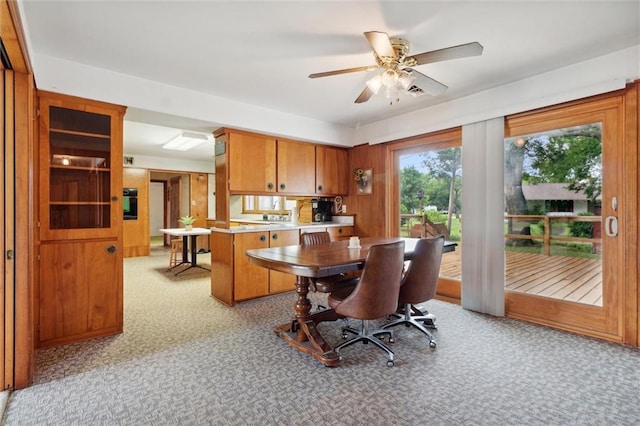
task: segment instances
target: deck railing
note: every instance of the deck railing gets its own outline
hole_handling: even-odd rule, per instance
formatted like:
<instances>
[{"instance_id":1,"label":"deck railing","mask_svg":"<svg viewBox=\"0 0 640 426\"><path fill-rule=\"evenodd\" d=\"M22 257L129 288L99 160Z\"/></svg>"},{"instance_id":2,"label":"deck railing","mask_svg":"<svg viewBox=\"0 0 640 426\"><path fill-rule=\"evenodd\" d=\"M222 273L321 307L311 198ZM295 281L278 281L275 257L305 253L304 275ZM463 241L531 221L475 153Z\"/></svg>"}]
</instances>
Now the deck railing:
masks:
<instances>
[{"instance_id":1,"label":"deck railing","mask_svg":"<svg viewBox=\"0 0 640 426\"><path fill-rule=\"evenodd\" d=\"M543 254L549 257L551 241L562 242L586 243L592 245L594 252L599 252L602 243L600 229L601 216L553 215L505 215L507 227L507 232L505 232L505 238L518 240L534 240L543 242ZM554 235L552 228L552 223L568 223L570 222L589 222L593 223L593 231L591 237L581 237ZM543 235L532 235L522 231L526 227L521 227L519 233L508 232L514 230L517 221L532 223L544 221L544 230Z\"/></svg>"},{"instance_id":2,"label":"deck railing","mask_svg":"<svg viewBox=\"0 0 640 426\"><path fill-rule=\"evenodd\" d=\"M444 223L438 223L430 221L426 215L422 214L400 214L401 219L406 219L404 227L400 230L403 236L416 237L428 237L442 235L449 236L449 231ZM418 219L416 221L410 219ZM420 229L412 229L415 227Z\"/></svg>"}]
</instances>

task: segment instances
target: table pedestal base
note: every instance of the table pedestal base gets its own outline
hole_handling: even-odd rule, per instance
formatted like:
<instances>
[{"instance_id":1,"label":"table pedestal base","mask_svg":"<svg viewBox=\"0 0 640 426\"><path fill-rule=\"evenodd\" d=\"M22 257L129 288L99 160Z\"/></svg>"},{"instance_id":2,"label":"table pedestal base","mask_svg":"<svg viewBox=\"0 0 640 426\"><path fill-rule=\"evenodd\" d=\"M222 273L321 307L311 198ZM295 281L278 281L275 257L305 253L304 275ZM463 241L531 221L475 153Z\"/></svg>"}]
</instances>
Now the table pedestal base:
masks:
<instances>
[{"instance_id":1,"label":"table pedestal base","mask_svg":"<svg viewBox=\"0 0 640 426\"><path fill-rule=\"evenodd\" d=\"M340 361L339 357L333 350L322 338L317 331L314 323L311 322L300 327L309 338L304 341L298 341L298 332L290 332L290 324L282 324L274 327L274 332L292 347L311 356L323 364L328 367L335 367L339 365Z\"/></svg>"},{"instance_id":2,"label":"table pedestal base","mask_svg":"<svg viewBox=\"0 0 640 426\"><path fill-rule=\"evenodd\" d=\"M305 353L310 355L328 367L335 367L339 364L340 360L338 356L330 345L326 343L315 326L322 321L336 321L338 316L333 309L327 309L311 314L309 313L311 304L307 297L308 287L308 278L297 276L297 286L298 299L295 305L297 314L295 319L288 323L276 325L274 328L275 333L291 346Z\"/></svg>"}]
</instances>

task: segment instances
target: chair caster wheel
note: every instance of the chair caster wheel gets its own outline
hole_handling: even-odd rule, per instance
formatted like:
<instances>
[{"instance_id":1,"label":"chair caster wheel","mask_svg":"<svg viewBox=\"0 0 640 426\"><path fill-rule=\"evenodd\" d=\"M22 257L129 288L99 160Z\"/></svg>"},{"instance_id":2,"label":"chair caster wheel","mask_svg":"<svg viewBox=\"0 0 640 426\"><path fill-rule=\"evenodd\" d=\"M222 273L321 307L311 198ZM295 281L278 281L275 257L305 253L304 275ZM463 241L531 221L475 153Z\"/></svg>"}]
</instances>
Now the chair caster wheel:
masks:
<instances>
[{"instance_id":1,"label":"chair caster wheel","mask_svg":"<svg viewBox=\"0 0 640 426\"><path fill-rule=\"evenodd\" d=\"M436 342L435 340L431 340L429 343L430 348L436 348Z\"/></svg>"},{"instance_id":2,"label":"chair caster wheel","mask_svg":"<svg viewBox=\"0 0 640 426\"><path fill-rule=\"evenodd\" d=\"M389 343L395 343L395 339L392 337L389 338Z\"/></svg>"},{"instance_id":3,"label":"chair caster wheel","mask_svg":"<svg viewBox=\"0 0 640 426\"><path fill-rule=\"evenodd\" d=\"M389 360L386 362L386 366L388 367L392 367L394 366L394 362L393 360Z\"/></svg>"}]
</instances>

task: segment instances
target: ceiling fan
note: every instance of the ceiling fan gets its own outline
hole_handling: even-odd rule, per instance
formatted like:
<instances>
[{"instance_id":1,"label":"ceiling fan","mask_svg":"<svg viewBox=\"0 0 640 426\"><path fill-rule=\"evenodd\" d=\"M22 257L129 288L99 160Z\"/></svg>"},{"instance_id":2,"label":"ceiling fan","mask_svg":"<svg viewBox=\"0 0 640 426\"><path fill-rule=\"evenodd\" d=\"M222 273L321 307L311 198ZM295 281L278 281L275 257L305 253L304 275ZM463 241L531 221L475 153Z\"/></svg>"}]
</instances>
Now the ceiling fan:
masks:
<instances>
[{"instance_id":1,"label":"ceiling fan","mask_svg":"<svg viewBox=\"0 0 640 426\"><path fill-rule=\"evenodd\" d=\"M400 38L390 37L384 32L371 31L364 33L372 48L376 64L372 65L318 73L310 74L309 79L362 71L369 71L381 69L382 73L378 74L367 82L366 86L357 98L354 103L362 103L367 101L384 86L386 96L392 103L399 100L399 93L403 92L413 96L417 96L427 93L437 96L446 90L447 86L417 71L413 67L430 63L454 59L481 55L484 47L477 42L469 43L408 56L410 45L408 41Z\"/></svg>"}]
</instances>

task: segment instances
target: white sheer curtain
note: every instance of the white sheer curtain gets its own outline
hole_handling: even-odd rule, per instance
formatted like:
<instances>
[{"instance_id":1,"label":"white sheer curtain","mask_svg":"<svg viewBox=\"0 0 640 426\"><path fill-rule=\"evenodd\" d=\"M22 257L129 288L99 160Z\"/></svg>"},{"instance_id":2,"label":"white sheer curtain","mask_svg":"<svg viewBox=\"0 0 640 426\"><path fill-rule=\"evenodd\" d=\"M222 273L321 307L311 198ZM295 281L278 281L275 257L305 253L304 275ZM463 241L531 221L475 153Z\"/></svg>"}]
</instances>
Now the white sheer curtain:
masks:
<instances>
[{"instance_id":1,"label":"white sheer curtain","mask_svg":"<svg viewBox=\"0 0 640 426\"><path fill-rule=\"evenodd\" d=\"M462 245L462 306L467 309L499 316L504 316L504 124L504 117L492 119L463 126L462 137L462 160L463 180L462 203L463 208Z\"/></svg>"}]
</instances>

